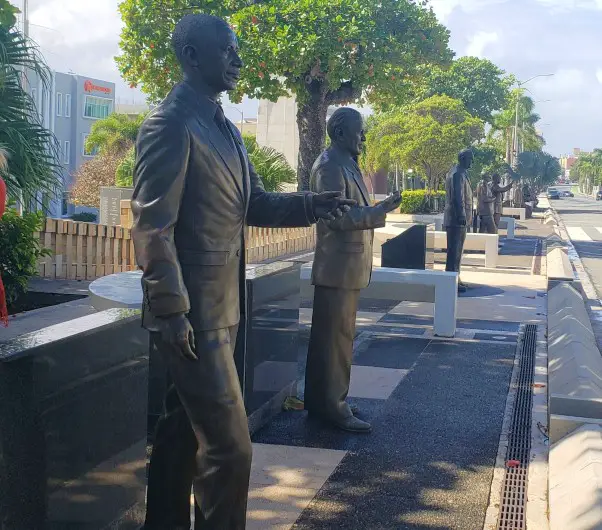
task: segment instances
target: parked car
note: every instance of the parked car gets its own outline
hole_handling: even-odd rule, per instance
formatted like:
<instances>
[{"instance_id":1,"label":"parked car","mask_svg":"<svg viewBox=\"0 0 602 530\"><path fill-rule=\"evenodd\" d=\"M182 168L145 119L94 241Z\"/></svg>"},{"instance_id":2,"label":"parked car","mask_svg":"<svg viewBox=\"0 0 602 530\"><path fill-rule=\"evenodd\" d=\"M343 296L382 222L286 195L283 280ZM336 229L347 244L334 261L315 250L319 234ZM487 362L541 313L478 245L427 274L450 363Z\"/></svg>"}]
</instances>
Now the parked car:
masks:
<instances>
[{"instance_id":1,"label":"parked car","mask_svg":"<svg viewBox=\"0 0 602 530\"><path fill-rule=\"evenodd\" d=\"M602 190L599 190L596 194L596 200L602 200Z\"/></svg>"},{"instance_id":2,"label":"parked car","mask_svg":"<svg viewBox=\"0 0 602 530\"><path fill-rule=\"evenodd\" d=\"M554 188L548 188L547 193L547 198L550 200L556 200L561 198L558 190Z\"/></svg>"},{"instance_id":3,"label":"parked car","mask_svg":"<svg viewBox=\"0 0 602 530\"><path fill-rule=\"evenodd\" d=\"M565 197L574 197L574 194L570 191L566 190L562 192L562 196Z\"/></svg>"}]
</instances>

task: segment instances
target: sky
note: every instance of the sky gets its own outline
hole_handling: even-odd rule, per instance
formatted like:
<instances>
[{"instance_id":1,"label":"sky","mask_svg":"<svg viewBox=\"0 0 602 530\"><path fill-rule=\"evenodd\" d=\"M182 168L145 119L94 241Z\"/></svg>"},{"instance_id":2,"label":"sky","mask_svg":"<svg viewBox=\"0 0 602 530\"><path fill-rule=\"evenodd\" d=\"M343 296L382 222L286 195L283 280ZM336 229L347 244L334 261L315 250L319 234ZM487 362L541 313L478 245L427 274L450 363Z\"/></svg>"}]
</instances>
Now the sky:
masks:
<instances>
[{"instance_id":1,"label":"sky","mask_svg":"<svg viewBox=\"0 0 602 530\"><path fill-rule=\"evenodd\" d=\"M554 76L535 78L524 85L536 102L537 111L542 117L539 127L547 141L547 150L554 155L569 153L575 146L587 151L602 146L602 136L599 122L602 110L602 0L430 0L437 17L451 30L450 46L458 56L471 55L490 59L523 82L535 76L549 74ZM145 101L141 91L131 89L122 81L113 59L119 52L119 35L122 24L117 9L119 0L30 0L31 36L39 45L51 68L115 82L118 102L128 103ZM256 115L257 101L245 100L239 107L248 116ZM240 120L240 114L226 107L226 112L231 119ZM19 7L23 0L10 0Z\"/></svg>"}]
</instances>

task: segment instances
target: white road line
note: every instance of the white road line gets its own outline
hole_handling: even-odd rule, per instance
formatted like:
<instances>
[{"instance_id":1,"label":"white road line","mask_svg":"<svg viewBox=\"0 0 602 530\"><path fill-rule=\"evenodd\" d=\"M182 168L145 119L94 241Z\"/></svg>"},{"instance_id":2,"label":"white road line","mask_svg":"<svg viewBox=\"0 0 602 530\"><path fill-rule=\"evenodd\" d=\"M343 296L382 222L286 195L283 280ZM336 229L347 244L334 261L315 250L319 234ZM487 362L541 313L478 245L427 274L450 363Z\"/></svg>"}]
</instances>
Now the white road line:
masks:
<instances>
[{"instance_id":1,"label":"white road line","mask_svg":"<svg viewBox=\"0 0 602 530\"><path fill-rule=\"evenodd\" d=\"M595 227L595 228L600 234L602 237L602 227Z\"/></svg>"},{"instance_id":2,"label":"white road line","mask_svg":"<svg viewBox=\"0 0 602 530\"><path fill-rule=\"evenodd\" d=\"M574 241L592 241L592 238L580 227L568 227L567 225L566 229L571 240Z\"/></svg>"}]
</instances>

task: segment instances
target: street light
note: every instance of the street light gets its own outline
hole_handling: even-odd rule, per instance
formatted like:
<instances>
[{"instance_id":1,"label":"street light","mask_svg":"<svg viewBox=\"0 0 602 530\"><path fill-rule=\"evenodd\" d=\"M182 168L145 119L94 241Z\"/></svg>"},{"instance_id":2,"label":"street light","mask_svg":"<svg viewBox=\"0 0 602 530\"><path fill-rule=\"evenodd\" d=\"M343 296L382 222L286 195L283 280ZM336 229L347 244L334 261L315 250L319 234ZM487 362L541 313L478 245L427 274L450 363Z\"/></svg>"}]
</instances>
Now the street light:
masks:
<instances>
[{"instance_id":1,"label":"street light","mask_svg":"<svg viewBox=\"0 0 602 530\"><path fill-rule=\"evenodd\" d=\"M512 162L515 163L518 155L518 151L519 147L518 142L518 120L520 100L520 92L517 96L516 106L515 113L515 122L513 144L513 158ZM532 77L522 82L516 81L519 89L524 85L533 80L537 78L544 77L550 77L554 75L553 73L549 74L540 74Z\"/></svg>"},{"instance_id":2,"label":"street light","mask_svg":"<svg viewBox=\"0 0 602 530\"><path fill-rule=\"evenodd\" d=\"M240 129L241 137L243 133L244 117L244 112L236 107L227 105L226 108L232 109L238 112L241 116L241 124Z\"/></svg>"}]
</instances>

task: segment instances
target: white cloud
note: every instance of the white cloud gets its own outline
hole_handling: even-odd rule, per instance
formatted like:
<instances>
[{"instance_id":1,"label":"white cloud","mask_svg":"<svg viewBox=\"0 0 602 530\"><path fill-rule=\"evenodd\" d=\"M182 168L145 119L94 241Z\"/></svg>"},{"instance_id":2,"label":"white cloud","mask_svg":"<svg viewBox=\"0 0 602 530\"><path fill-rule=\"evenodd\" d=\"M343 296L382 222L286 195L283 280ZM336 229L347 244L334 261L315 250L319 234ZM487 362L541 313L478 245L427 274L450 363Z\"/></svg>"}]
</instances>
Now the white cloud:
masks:
<instances>
[{"instance_id":1,"label":"white cloud","mask_svg":"<svg viewBox=\"0 0 602 530\"><path fill-rule=\"evenodd\" d=\"M466 56L484 57L484 53L489 44L497 43L500 40L498 32L493 32L479 31L470 38L468 46L466 50Z\"/></svg>"},{"instance_id":2,"label":"white cloud","mask_svg":"<svg viewBox=\"0 0 602 530\"><path fill-rule=\"evenodd\" d=\"M602 84L602 68L599 68L596 72L596 76L599 83Z\"/></svg>"}]
</instances>

